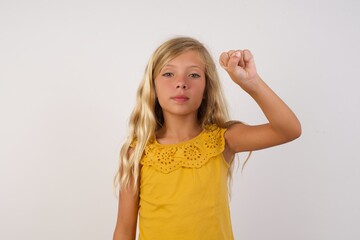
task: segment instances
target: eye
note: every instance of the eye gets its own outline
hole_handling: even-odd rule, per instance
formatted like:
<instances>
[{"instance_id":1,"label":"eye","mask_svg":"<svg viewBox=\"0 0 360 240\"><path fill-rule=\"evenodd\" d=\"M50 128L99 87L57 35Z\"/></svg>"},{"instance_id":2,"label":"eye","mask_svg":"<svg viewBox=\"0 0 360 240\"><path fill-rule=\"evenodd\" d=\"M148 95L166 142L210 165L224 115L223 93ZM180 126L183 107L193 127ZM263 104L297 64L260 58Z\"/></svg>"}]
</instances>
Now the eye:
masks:
<instances>
[{"instance_id":1,"label":"eye","mask_svg":"<svg viewBox=\"0 0 360 240\"><path fill-rule=\"evenodd\" d=\"M172 77L174 74L170 72L165 72L167 73L163 73L162 76L167 77Z\"/></svg>"},{"instance_id":2,"label":"eye","mask_svg":"<svg viewBox=\"0 0 360 240\"><path fill-rule=\"evenodd\" d=\"M196 73L193 73L189 75L191 78L199 78L200 76L200 75Z\"/></svg>"}]
</instances>

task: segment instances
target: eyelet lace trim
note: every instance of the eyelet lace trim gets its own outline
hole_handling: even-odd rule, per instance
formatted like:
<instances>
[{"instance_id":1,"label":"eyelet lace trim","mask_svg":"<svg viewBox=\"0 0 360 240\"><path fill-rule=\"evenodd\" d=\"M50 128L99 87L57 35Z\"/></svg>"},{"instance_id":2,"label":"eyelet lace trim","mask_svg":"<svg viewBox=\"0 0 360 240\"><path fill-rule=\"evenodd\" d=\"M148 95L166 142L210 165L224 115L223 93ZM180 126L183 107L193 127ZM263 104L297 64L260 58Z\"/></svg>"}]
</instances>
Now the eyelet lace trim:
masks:
<instances>
[{"instance_id":1,"label":"eyelet lace trim","mask_svg":"<svg viewBox=\"0 0 360 240\"><path fill-rule=\"evenodd\" d=\"M144 154L140 162L142 165L151 166L160 172L167 173L171 172L182 167L191 168L199 168L209 161L213 157L217 156L223 152L225 144L224 133L227 130L219 128L215 125L211 125L208 130L205 130L196 137L186 142L175 144L160 144L157 142L149 143L145 148Z\"/></svg>"}]
</instances>

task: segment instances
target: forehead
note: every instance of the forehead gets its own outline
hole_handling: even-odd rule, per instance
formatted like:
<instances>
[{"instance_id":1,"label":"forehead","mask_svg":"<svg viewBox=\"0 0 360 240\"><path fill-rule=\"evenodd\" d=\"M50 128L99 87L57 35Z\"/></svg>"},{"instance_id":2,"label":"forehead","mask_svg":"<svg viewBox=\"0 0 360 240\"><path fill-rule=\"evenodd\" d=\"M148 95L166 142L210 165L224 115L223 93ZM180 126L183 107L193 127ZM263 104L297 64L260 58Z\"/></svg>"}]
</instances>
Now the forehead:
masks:
<instances>
[{"instance_id":1,"label":"forehead","mask_svg":"<svg viewBox=\"0 0 360 240\"><path fill-rule=\"evenodd\" d=\"M183 53L182 53L169 61L163 66L166 67L197 67L203 69L205 68L204 60L202 56L199 52L194 50L190 50Z\"/></svg>"}]
</instances>

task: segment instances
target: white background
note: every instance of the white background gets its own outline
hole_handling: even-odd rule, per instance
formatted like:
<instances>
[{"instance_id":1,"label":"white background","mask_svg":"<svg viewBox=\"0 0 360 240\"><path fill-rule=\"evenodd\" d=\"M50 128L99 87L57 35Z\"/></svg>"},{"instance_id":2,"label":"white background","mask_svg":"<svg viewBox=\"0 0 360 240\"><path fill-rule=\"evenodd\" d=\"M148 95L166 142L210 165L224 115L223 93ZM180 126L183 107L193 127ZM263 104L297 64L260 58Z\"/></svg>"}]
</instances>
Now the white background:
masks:
<instances>
[{"instance_id":1,"label":"white background","mask_svg":"<svg viewBox=\"0 0 360 240\"><path fill-rule=\"evenodd\" d=\"M258 240L319 240L360 239L359 225L360 219L360 163L359 155L360 131L359 62L360 46L360 2L356 0L320 1L313 0L297 1L292 0L196 1L191 0L173 1L158 0L138 2L88 0L30 1L0 0L0 239L62 240L67 239L111 239L117 214L117 200L113 191L112 180L118 164L118 151L125 136L130 112L134 106L136 90L148 59L157 46L169 38L180 35L195 37L207 46L216 60L223 50L248 48L253 52L260 75L297 114L302 124L303 134L300 139L288 144L254 153L242 173L238 171L234 173L233 194L231 205L235 239ZM253 100L230 80L223 70L218 68L233 118L252 124L263 123L265 119ZM245 153L239 155L240 163L247 157Z\"/></svg>"}]
</instances>

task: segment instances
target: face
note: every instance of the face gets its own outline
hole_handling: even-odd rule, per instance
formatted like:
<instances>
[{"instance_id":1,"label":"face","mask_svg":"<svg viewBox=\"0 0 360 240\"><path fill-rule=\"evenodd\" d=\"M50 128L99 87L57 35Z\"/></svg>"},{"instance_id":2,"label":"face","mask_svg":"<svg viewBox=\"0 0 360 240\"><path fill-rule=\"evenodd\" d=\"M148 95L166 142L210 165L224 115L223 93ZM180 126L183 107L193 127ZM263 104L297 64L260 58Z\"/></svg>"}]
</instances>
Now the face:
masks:
<instances>
[{"instance_id":1,"label":"face","mask_svg":"<svg viewBox=\"0 0 360 240\"><path fill-rule=\"evenodd\" d=\"M205 88L205 67L201 55L196 51L187 51L168 62L161 70L155 79L155 88L157 97L165 119L170 115L177 116L192 116L196 118L198 109L203 99Z\"/></svg>"}]
</instances>

